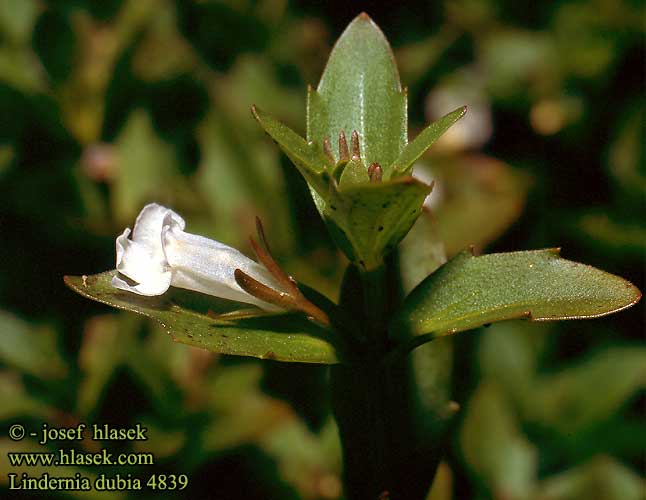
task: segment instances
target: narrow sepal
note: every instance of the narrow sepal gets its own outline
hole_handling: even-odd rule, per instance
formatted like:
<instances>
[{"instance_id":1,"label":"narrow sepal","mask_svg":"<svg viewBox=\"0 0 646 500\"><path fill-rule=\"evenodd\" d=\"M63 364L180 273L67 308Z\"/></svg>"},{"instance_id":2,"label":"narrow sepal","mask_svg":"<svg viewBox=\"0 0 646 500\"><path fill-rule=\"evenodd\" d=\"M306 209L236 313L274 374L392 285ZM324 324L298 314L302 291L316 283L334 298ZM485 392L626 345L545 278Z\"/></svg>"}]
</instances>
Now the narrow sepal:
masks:
<instances>
[{"instance_id":1,"label":"narrow sepal","mask_svg":"<svg viewBox=\"0 0 646 500\"><path fill-rule=\"evenodd\" d=\"M326 169L332 168L333 165L321 146L313 141L308 142L294 131L253 105L252 112L254 117L265 131L280 147L295 165L309 184L320 193L325 193L327 186L324 173Z\"/></svg>"},{"instance_id":2,"label":"narrow sepal","mask_svg":"<svg viewBox=\"0 0 646 500\"><path fill-rule=\"evenodd\" d=\"M467 106L462 106L432 123L426 128L412 141L406 146L394 162L386 168L384 173L387 178L403 175L408 175L415 161L425 153L429 147L443 135L451 126L465 115L467 111Z\"/></svg>"}]
</instances>

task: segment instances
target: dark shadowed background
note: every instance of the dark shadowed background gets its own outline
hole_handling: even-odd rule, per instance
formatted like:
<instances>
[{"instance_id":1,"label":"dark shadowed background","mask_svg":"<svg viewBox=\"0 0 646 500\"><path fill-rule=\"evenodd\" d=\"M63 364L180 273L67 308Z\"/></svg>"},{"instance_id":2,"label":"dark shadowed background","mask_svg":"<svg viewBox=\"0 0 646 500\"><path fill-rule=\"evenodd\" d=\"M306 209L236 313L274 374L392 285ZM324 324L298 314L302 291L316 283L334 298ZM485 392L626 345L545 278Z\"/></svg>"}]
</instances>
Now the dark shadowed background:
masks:
<instances>
[{"instance_id":1,"label":"dark shadowed background","mask_svg":"<svg viewBox=\"0 0 646 500\"><path fill-rule=\"evenodd\" d=\"M8 474L73 476L187 474L187 490L163 493L168 498L340 499L340 452L327 401L325 368L219 356L172 343L161 327L131 313L121 313L82 298L64 287L63 274L92 274L115 267L114 240L148 201L168 205L186 218L189 231L215 238L248 253L255 214L262 217L276 256L296 278L335 299L345 262L333 247L311 201L305 183L252 119L249 109L253 102L304 133L306 84L317 84L332 43L355 15L365 8L390 39L408 95L411 136L428 122L465 103L470 111L416 166L417 174L438 182L429 202L450 256L473 243L478 250L503 251L561 246L563 256L621 275L643 289L646 236L643 213L646 190L643 13L642 2L600 0L547 2L472 0L375 4L344 2L115 0L103 1L2 0L0 12L0 496L8 498L93 498L97 492L42 493L9 491ZM643 422L646 353L642 304L612 317L554 324L504 323L437 342L454 343L452 397L461 407L450 448L428 499L571 500L643 499L646 433ZM31 437L12 442L7 429L17 422L29 429L103 422L125 427L141 421L149 430L147 442L110 444L110 451L152 451L155 466L41 468L9 465L7 452L56 450L60 445L39 446ZM136 493L115 492L110 499L163 494L146 488ZM79 451L98 452L97 443L87 440L73 444Z\"/></svg>"}]
</instances>

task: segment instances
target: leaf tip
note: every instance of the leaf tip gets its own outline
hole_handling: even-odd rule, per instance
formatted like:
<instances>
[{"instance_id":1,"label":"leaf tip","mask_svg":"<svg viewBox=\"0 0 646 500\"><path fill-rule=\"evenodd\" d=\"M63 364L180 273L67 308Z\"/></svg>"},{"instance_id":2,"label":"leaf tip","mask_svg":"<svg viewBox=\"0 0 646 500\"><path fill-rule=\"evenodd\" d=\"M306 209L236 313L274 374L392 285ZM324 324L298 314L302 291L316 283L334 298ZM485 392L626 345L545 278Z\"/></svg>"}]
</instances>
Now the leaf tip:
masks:
<instances>
[{"instance_id":1,"label":"leaf tip","mask_svg":"<svg viewBox=\"0 0 646 500\"><path fill-rule=\"evenodd\" d=\"M75 282L75 278L77 278L76 276L64 275L63 278L64 284L71 290L77 292L77 286Z\"/></svg>"},{"instance_id":2,"label":"leaf tip","mask_svg":"<svg viewBox=\"0 0 646 500\"><path fill-rule=\"evenodd\" d=\"M627 289L631 291L632 297L632 301L620 310L629 308L639 303L642 298L642 293L640 289L630 281L625 280L625 285Z\"/></svg>"},{"instance_id":3,"label":"leaf tip","mask_svg":"<svg viewBox=\"0 0 646 500\"><path fill-rule=\"evenodd\" d=\"M393 55L386 37L379 27L369 15L365 12L362 12L351 21L337 41L335 45L335 48L339 46L343 39L353 34L361 33L362 38L366 36L376 36L376 38L381 40L388 49L393 62L394 64L394 57ZM371 31L372 35L369 34Z\"/></svg>"}]
</instances>

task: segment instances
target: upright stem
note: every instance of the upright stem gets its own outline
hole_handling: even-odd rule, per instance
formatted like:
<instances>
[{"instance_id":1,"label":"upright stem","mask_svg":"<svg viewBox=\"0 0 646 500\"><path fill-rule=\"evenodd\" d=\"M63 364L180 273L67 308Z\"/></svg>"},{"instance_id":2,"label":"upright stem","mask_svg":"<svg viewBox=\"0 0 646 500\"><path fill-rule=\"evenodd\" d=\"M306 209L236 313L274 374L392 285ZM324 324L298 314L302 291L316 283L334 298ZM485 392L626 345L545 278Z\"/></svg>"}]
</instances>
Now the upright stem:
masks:
<instances>
[{"instance_id":1,"label":"upright stem","mask_svg":"<svg viewBox=\"0 0 646 500\"><path fill-rule=\"evenodd\" d=\"M390 349L387 334L387 327L391 306L388 292L389 286L387 269L382 268L368 273L357 273L355 269L347 272L340 305L356 319L354 326L360 332L344 332L346 336L355 339L349 363L331 367L332 404L339 428L343 449L345 494L349 500L376 500L387 492L390 500L421 500L425 498L440 458L436 443L429 441L420 419L416 383L410 357L403 357L393 363L383 363Z\"/></svg>"},{"instance_id":2,"label":"upright stem","mask_svg":"<svg viewBox=\"0 0 646 500\"><path fill-rule=\"evenodd\" d=\"M366 322L365 327L366 336L369 344L369 349L379 352L387 350L387 320L389 305L387 291L387 276L385 267L382 266L374 270L360 273L363 299L363 316Z\"/></svg>"}]
</instances>

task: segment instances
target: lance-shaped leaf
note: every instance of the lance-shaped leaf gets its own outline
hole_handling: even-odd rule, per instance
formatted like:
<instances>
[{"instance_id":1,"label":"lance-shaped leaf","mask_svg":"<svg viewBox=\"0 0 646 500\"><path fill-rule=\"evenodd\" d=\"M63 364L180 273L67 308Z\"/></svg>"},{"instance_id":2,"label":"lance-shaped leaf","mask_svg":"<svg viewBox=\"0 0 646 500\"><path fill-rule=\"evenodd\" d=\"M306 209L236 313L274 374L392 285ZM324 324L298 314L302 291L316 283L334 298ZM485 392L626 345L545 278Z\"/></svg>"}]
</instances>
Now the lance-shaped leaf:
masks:
<instances>
[{"instance_id":1,"label":"lance-shaped leaf","mask_svg":"<svg viewBox=\"0 0 646 500\"><path fill-rule=\"evenodd\" d=\"M417 136L412 142L408 143L397 159L389 166L385 169L384 174L387 178L410 174L411 169L416 160L420 158L433 143L439 139L442 134L456 122L466 114L467 107L463 106L449 113L438 120L432 123L420 133Z\"/></svg>"},{"instance_id":2,"label":"lance-shaped leaf","mask_svg":"<svg viewBox=\"0 0 646 500\"><path fill-rule=\"evenodd\" d=\"M325 169L332 166L330 159L326 157L322 149L321 142L306 141L298 134L266 113L253 106L252 113L265 132L276 142L298 169L310 186L316 190L319 195L324 196L327 190L327 185Z\"/></svg>"},{"instance_id":3,"label":"lance-shaped leaf","mask_svg":"<svg viewBox=\"0 0 646 500\"><path fill-rule=\"evenodd\" d=\"M312 90L308 93L308 121L307 134L308 140L320 143L328 136L339 159L339 151L335 140L342 130L349 135L354 129L358 132L362 157L366 166L378 161L381 165L390 165L399 155L407 142L407 118L406 97L402 90L393 54L384 35L367 14L362 13L353 20L336 42L316 91Z\"/></svg>"},{"instance_id":4,"label":"lance-shaped leaf","mask_svg":"<svg viewBox=\"0 0 646 500\"><path fill-rule=\"evenodd\" d=\"M65 283L73 290L86 297L119 309L135 312L154 319L164 326L174 341L224 354L248 356L283 361L330 364L339 363L339 355L333 343L333 333L318 326L298 314L269 315L259 310L259 314L246 317L209 316L208 311L221 311L224 302L204 295L173 288L161 296L145 297L114 288L110 283L116 270L90 276L65 276Z\"/></svg>"},{"instance_id":5,"label":"lance-shaped leaf","mask_svg":"<svg viewBox=\"0 0 646 500\"><path fill-rule=\"evenodd\" d=\"M642 294L636 287L624 279L589 266L560 258L558 249L493 254L476 257L467 252L461 253L423 281L407 298L392 323L392 334L400 339L409 336L426 335L421 339L417 339L416 343L440 336L470 329L492 322L523 317L534 320L582 319L601 316L622 310L638 302Z\"/></svg>"},{"instance_id":6,"label":"lance-shaped leaf","mask_svg":"<svg viewBox=\"0 0 646 500\"><path fill-rule=\"evenodd\" d=\"M353 185L345 189L331 191L329 202L323 214L332 235L349 258L363 268L369 270L381 264L383 256L394 248L409 230L419 215L424 200L430 191L431 187L410 177L402 177L392 181Z\"/></svg>"}]
</instances>

